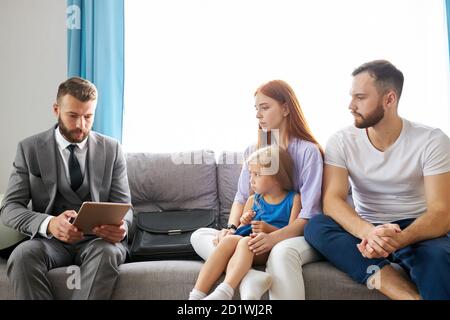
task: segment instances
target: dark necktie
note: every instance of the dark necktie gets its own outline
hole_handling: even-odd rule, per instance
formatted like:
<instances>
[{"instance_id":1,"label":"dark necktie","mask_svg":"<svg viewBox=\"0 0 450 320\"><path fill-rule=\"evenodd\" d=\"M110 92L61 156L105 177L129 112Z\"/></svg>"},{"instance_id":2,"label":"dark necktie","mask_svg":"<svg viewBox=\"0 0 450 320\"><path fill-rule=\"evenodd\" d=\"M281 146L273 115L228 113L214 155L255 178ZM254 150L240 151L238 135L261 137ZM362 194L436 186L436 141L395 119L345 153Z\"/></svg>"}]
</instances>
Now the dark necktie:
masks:
<instances>
[{"instance_id":1,"label":"dark necktie","mask_svg":"<svg viewBox=\"0 0 450 320\"><path fill-rule=\"evenodd\" d=\"M83 179L80 166L78 161L75 155L74 151L77 146L73 144L72 144L67 147L69 149L70 153L68 167L69 165L69 171L71 183L71 187L73 191L76 191L81 186Z\"/></svg>"}]
</instances>

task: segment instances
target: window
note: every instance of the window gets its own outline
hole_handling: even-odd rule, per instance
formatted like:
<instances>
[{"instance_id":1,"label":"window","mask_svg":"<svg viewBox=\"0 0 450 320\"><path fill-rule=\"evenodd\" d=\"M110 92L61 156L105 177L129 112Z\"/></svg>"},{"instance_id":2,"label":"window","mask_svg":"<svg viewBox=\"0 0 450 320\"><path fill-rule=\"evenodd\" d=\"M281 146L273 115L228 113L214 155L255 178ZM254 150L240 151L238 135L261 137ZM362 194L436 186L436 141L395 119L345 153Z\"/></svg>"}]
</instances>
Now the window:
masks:
<instances>
[{"instance_id":1,"label":"window","mask_svg":"<svg viewBox=\"0 0 450 320\"><path fill-rule=\"evenodd\" d=\"M253 95L256 88L265 81L282 78L293 87L315 136L323 146L331 134L353 122L347 107L350 100L351 72L362 63L381 58L389 60L405 74L405 84L399 108L399 114L407 119L440 128L450 134L448 48L444 1L412 0L380 1L356 0L337 1L259 0L167 0L163 1L126 1L125 32L126 51L125 82L124 149L129 152L168 152L209 148L217 152L224 150L239 151L256 141L256 124Z\"/></svg>"}]
</instances>

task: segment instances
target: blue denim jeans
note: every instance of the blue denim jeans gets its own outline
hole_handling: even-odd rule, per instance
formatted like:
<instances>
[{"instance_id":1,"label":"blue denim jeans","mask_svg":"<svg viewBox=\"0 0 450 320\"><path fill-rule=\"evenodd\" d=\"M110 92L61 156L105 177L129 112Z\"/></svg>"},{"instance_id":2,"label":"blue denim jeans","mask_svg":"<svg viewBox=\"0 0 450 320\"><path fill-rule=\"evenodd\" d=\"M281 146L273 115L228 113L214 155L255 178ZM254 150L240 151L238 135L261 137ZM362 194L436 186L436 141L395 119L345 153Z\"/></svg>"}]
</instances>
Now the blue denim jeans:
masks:
<instances>
[{"instance_id":1,"label":"blue denim jeans","mask_svg":"<svg viewBox=\"0 0 450 320\"><path fill-rule=\"evenodd\" d=\"M351 278L360 283L365 284L368 278L377 270L392 262L399 264L408 274L417 287L422 299L450 299L450 239L449 234L443 237L422 241L397 250L387 258L370 259L363 257L356 245L362 241L346 231L330 217L323 215L317 215L306 224L304 235L307 241L337 268L348 274ZM402 230L410 225L415 219L407 219L393 222L399 225Z\"/></svg>"}]
</instances>

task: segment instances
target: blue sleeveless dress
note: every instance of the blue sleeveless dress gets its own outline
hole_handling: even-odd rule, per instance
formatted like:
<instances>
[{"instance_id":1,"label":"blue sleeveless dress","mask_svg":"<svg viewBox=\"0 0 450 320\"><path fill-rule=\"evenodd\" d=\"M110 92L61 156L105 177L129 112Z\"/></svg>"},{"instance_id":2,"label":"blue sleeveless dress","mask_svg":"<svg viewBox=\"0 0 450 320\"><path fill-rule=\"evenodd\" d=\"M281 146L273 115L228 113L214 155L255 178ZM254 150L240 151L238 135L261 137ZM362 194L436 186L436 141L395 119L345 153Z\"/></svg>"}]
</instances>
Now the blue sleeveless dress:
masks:
<instances>
[{"instance_id":1,"label":"blue sleeveless dress","mask_svg":"<svg viewBox=\"0 0 450 320\"><path fill-rule=\"evenodd\" d=\"M281 228L287 225L289 221L293 204L293 200L296 192L290 191L286 196L280 203L276 204L270 204L266 202L261 194L255 194L253 203L252 210L256 213L253 220L258 221L263 221L278 228ZM238 228L234 234L236 235L247 236L252 233L251 224L249 224Z\"/></svg>"}]
</instances>

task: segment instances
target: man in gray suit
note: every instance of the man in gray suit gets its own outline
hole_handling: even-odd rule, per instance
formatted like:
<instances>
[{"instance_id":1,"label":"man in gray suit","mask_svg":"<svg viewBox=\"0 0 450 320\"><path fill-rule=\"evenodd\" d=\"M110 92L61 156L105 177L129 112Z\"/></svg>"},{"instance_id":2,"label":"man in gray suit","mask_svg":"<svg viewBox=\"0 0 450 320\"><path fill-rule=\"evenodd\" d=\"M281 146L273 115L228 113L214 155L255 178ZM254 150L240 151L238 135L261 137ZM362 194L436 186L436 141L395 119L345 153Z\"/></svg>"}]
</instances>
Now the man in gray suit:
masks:
<instances>
[{"instance_id":1,"label":"man in gray suit","mask_svg":"<svg viewBox=\"0 0 450 320\"><path fill-rule=\"evenodd\" d=\"M120 225L102 225L94 229L95 235L85 235L70 223L84 201L130 203L130 194L124 156L118 141L91 131L97 102L97 88L89 81L73 76L58 87L57 102L52 106L59 123L49 130L25 139L19 143L13 169L1 208L1 218L4 224L26 235L31 238L21 243L12 253L7 263L7 273L17 299L52 299L53 295L47 272L51 269L75 264L80 266L79 273L80 277L79 286L69 286L73 291L72 299L109 299L119 274L118 268L125 260L127 252L127 231L131 227L132 213L129 211Z\"/></svg>"}]
</instances>

